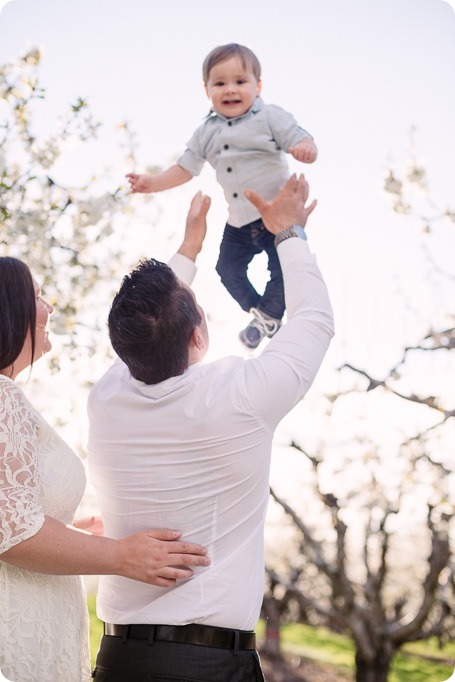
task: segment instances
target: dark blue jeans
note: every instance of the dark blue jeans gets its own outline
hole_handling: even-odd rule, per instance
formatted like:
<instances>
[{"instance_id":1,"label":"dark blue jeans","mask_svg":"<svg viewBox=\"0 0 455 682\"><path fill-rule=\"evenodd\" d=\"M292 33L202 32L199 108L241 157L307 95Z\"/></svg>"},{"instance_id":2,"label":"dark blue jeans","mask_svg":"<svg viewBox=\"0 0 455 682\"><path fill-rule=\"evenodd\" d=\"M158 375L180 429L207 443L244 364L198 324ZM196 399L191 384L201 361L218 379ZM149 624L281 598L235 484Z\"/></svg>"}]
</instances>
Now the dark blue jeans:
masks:
<instances>
[{"instance_id":1,"label":"dark blue jeans","mask_svg":"<svg viewBox=\"0 0 455 682\"><path fill-rule=\"evenodd\" d=\"M257 308L269 316L278 319L282 318L285 310L283 278L280 263L274 243L274 235L265 228L260 218L253 222L239 228L226 224L221 244L219 257L216 268L223 284L231 295L239 304L243 310L248 311L253 307ZM268 257L268 269L271 274L262 297L256 290L247 277L248 266L254 256L265 250Z\"/></svg>"},{"instance_id":2,"label":"dark blue jeans","mask_svg":"<svg viewBox=\"0 0 455 682\"><path fill-rule=\"evenodd\" d=\"M252 650L231 650L176 642L154 641L150 643L146 640L130 639L123 641L122 637L103 636L92 677L97 682L264 682L257 652Z\"/></svg>"}]
</instances>

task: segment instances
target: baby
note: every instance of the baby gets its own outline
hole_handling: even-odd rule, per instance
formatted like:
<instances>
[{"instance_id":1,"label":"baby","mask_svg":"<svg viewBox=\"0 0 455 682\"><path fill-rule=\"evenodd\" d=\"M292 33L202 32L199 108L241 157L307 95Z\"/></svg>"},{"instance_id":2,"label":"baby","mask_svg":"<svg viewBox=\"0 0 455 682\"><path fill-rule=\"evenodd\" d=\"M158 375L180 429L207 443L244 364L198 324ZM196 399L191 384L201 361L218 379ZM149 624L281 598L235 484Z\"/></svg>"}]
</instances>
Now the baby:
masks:
<instances>
[{"instance_id":1,"label":"baby","mask_svg":"<svg viewBox=\"0 0 455 682\"><path fill-rule=\"evenodd\" d=\"M252 189L267 200L274 199L290 176L285 156L286 151L300 162L311 163L317 159L317 148L310 134L298 125L293 116L278 106L265 104L259 96L261 89L261 66L255 54L247 47L233 43L214 48L206 58L203 65L203 78L206 92L212 104L211 111L201 126L196 130L185 151L176 164L155 176L127 174L133 192L151 193L168 189L185 183L200 172L206 160L216 169L217 179L223 188L229 209L228 220L224 230L216 269L224 286L244 310L252 314L252 320L238 336L244 345L252 349L256 348L264 337L271 337L278 331L285 309L283 279L273 236L264 226L257 210L244 196L244 189ZM270 278L262 295L257 292L248 278L248 266L254 256L263 251L267 253Z\"/></svg>"}]
</instances>

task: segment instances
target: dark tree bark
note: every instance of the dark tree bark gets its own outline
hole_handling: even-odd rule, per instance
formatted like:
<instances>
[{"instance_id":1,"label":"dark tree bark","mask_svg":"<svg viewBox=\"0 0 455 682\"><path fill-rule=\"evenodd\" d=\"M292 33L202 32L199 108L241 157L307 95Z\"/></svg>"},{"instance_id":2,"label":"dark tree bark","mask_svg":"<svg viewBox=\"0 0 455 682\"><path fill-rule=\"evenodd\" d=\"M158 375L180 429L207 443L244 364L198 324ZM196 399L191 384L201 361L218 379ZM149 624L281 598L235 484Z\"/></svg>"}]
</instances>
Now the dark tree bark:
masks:
<instances>
[{"instance_id":1,"label":"dark tree bark","mask_svg":"<svg viewBox=\"0 0 455 682\"><path fill-rule=\"evenodd\" d=\"M356 667L356 671L355 682L387 682L394 653L393 649L389 646L385 645L377 650L373 659L367 660L363 658L361 652L357 650L355 659Z\"/></svg>"},{"instance_id":2,"label":"dark tree bark","mask_svg":"<svg viewBox=\"0 0 455 682\"><path fill-rule=\"evenodd\" d=\"M278 657L281 655L280 644L280 624L281 616L278 602L276 600L272 595L268 597L264 597L263 604L263 614L265 618L266 627L265 638L264 651L274 657Z\"/></svg>"}]
</instances>

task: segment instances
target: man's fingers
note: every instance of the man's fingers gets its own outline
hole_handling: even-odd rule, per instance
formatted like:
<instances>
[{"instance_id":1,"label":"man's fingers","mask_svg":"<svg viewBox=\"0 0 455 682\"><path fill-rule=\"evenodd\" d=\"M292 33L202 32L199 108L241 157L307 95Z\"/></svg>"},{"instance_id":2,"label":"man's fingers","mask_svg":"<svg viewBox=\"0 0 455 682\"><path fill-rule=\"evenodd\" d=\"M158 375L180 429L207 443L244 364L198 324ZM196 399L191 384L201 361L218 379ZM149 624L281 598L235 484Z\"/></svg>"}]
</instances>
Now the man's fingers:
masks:
<instances>
[{"instance_id":1,"label":"man's fingers","mask_svg":"<svg viewBox=\"0 0 455 682\"><path fill-rule=\"evenodd\" d=\"M209 209L211 202L211 198L207 195L203 195L201 191L198 191L191 201L189 212L189 215L196 215L201 213L206 215Z\"/></svg>"},{"instance_id":2,"label":"man's fingers","mask_svg":"<svg viewBox=\"0 0 455 682\"><path fill-rule=\"evenodd\" d=\"M310 215L315 208L317 204L317 200L316 199L312 201L312 202L306 209L307 215Z\"/></svg>"},{"instance_id":3,"label":"man's fingers","mask_svg":"<svg viewBox=\"0 0 455 682\"><path fill-rule=\"evenodd\" d=\"M293 173L289 179L288 184L289 184L291 188L296 189L298 188L300 182L306 180L302 172L298 177L296 173Z\"/></svg>"},{"instance_id":4,"label":"man's fingers","mask_svg":"<svg viewBox=\"0 0 455 682\"><path fill-rule=\"evenodd\" d=\"M202 197L202 192L200 191L198 191L194 196L191 201L190 208L198 206L198 205L201 201Z\"/></svg>"},{"instance_id":5,"label":"man's fingers","mask_svg":"<svg viewBox=\"0 0 455 682\"><path fill-rule=\"evenodd\" d=\"M199 211L202 215L206 216L211 204L211 199L209 196L205 195L201 195Z\"/></svg>"},{"instance_id":6,"label":"man's fingers","mask_svg":"<svg viewBox=\"0 0 455 682\"><path fill-rule=\"evenodd\" d=\"M255 192L251 190L245 190L244 195L258 210L262 214L268 204L262 197Z\"/></svg>"},{"instance_id":7,"label":"man's fingers","mask_svg":"<svg viewBox=\"0 0 455 682\"><path fill-rule=\"evenodd\" d=\"M301 190L308 187L308 183L303 173L299 175L297 182L297 189L300 190Z\"/></svg>"}]
</instances>

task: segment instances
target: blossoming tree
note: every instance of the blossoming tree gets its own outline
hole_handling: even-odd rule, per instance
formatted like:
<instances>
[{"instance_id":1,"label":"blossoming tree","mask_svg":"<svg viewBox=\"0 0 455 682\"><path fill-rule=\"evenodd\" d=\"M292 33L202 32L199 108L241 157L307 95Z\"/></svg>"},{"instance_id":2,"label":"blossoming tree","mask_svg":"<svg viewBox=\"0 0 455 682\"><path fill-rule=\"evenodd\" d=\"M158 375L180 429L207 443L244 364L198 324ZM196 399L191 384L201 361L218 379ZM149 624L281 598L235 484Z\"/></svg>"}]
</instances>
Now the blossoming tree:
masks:
<instances>
[{"instance_id":1,"label":"blossoming tree","mask_svg":"<svg viewBox=\"0 0 455 682\"><path fill-rule=\"evenodd\" d=\"M350 635L355 645L356 681L361 682L387 682L394 657L404 644L434 637L442 644L455 636L455 556L454 552L455 510L455 469L454 462L455 410L453 380L455 375L454 272L445 268L446 254L455 252L455 212L448 207L439 208L429 195L425 168L412 159L407 170L389 169L383 185L395 211L414 225L413 238L422 240L422 248L440 303L432 325L420 339L403 349L399 360L382 376L377 376L367 367L346 361L340 369L340 389L327 397L327 432L332 436L313 451L295 440L290 446L301 454L305 485L300 501L272 490L272 498L284 510L297 551L269 561L269 587L264 603L264 614L275 616L273 644L276 652L276 616L323 625ZM353 426L349 438L336 438L336 418L340 411ZM381 420L382 431L371 438L361 422L372 416ZM431 240L443 231L445 236L433 250ZM279 529L283 538L283 520Z\"/></svg>"},{"instance_id":2,"label":"blossoming tree","mask_svg":"<svg viewBox=\"0 0 455 682\"><path fill-rule=\"evenodd\" d=\"M46 107L46 93L40 82L40 64L42 57L39 49L34 48L16 60L0 66L0 254L19 257L27 263L41 284L45 296L55 307L51 325L54 336L54 349L48 361L52 370L60 370L71 389L66 397L73 400L57 418L63 423L71 418L75 404L81 401L79 388L90 383L109 349L105 325L109 303L122 277L141 256L141 239L149 226L142 227L131 208L127 192L111 179L109 170L96 173L96 145L102 125L95 120L87 101L79 96L70 107L62 103L62 113L58 119L42 121L50 113ZM125 170L134 164L134 135L127 124L120 124L118 148L121 160L115 174L123 178ZM64 169L71 165L73 150L94 145L95 151L85 169L85 180L78 184L67 180ZM38 366L32 373L31 389L38 380L40 370ZM137 236L135 241L130 238L132 228ZM42 391L39 400L46 402Z\"/></svg>"}]
</instances>

